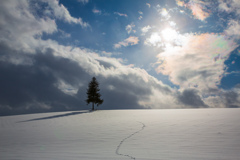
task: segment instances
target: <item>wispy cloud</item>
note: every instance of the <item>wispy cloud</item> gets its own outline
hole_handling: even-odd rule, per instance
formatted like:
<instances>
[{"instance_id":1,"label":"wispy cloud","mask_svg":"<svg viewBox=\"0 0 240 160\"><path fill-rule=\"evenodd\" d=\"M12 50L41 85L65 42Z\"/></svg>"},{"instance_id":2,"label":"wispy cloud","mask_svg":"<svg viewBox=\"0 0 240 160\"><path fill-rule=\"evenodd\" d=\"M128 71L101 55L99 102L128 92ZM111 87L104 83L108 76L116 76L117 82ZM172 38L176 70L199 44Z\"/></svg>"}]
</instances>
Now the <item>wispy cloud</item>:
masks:
<instances>
[{"instance_id":1,"label":"wispy cloud","mask_svg":"<svg viewBox=\"0 0 240 160\"><path fill-rule=\"evenodd\" d=\"M203 21L204 20L210 16L210 12L209 14L210 11L206 12L208 11L204 11L204 5L203 5L199 3L194 3L189 5L191 6L189 7L192 11L192 13L194 16L194 17Z\"/></svg>"},{"instance_id":2,"label":"wispy cloud","mask_svg":"<svg viewBox=\"0 0 240 160\"><path fill-rule=\"evenodd\" d=\"M161 8L163 9L159 10L159 13L164 17L168 17L169 15L169 14L166 8Z\"/></svg>"},{"instance_id":3,"label":"wispy cloud","mask_svg":"<svg viewBox=\"0 0 240 160\"><path fill-rule=\"evenodd\" d=\"M128 17L128 15L123 13L115 12L113 13L119 16Z\"/></svg>"},{"instance_id":4,"label":"wispy cloud","mask_svg":"<svg viewBox=\"0 0 240 160\"><path fill-rule=\"evenodd\" d=\"M66 22L70 23L74 23L79 24L83 27L89 27L90 25L82 20L82 18L78 18L72 17L67 9L64 5L60 4L59 5L59 1L53 0L48 0L46 1L45 1L49 6L52 10L53 14L55 17L55 18L63 20Z\"/></svg>"},{"instance_id":5,"label":"wispy cloud","mask_svg":"<svg viewBox=\"0 0 240 160\"><path fill-rule=\"evenodd\" d=\"M219 7L220 11L225 11L229 13L233 12L239 15L240 13L240 1L238 0L230 0L226 1L222 0L219 0L219 4L218 9Z\"/></svg>"},{"instance_id":6,"label":"wispy cloud","mask_svg":"<svg viewBox=\"0 0 240 160\"><path fill-rule=\"evenodd\" d=\"M151 28L152 27L148 25L148 26L143 27L141 30L144 36Z\"/></svg>"},{"instance_id":7,"label":"wispy cloud","mask_svg":"<svg viewBox=\"0 0 240 160\"><path fill-rule=\"evenodd\" d=\"M180 0L176 0L177 5L182 7L186 6L185 2Z\"/></svg>"},{"instance_id":8,"label":"wispy cloud","mask_svg":"<svg viewBox=\"0 0 240 160\"><path fill-rule=\"evenodd\" d=\"M169 76L171 81L175 84L179 85L182 88L186 88L191 87L196 88L202 91L210 89L217 89L221 79L225 71L225 66L224 61L228 58L230 54L237 46L233 41L225 38L221 35L215 34L207 34L195 35L188 35L187 41L180 46L172 48L173 49L166 50L158 55L159 61L159 66L156 70L158 72Z\"/></svg>"},{"instance_id":9,"label":"wispy cloud","mask_svg":"<svg viewBox=\"0 0 240 160\"><path fill-rule=\"evenodd\" d=\"M147 3L146 4L150 9L151 5L152 4Z\"/></svg>"},{"instance_id":10,"label":"wispy cloud","mask_svg":"<svg viewBox=\"0 0 240 160\"><path fill-rule=\"evenodd\" d=\"M120 48L123 46L125 47L130 45L134 45L138 44L139 40L138 37L132 36L130 36L130 37L126 39L123 41L119 42L116 44L114 44L114 48L117 48L115 49Z\"/></svg>"},{"instance_id":11,"label":"wispy cloud","mask_svg":"<svg viewBox=\"0 0 240 160\"><path fill-rule=\"evenodd\" d=\"M218 7L220 11L232 12L234 9L232 8L231 10L231 7L226 3L228 2L220 1L219 6Z\"/></svg>"},{"instance_id":12,"label":"wispy cloud","mask_svg":"<svg viewBox=\"0 0 240 160\"><path fill-rule=\"evenodd\" d=\"M153 32L150 37L145 40L144 43L146 45L157 47L161 47L162 45L162 40L161 35L157 32Z\"/></svg>"},{"instance_id":13,"label":"wispy cloud","mask_svg":"<svg viewBox=\"0 0 240 160\"><path fill-rule=\"evenodd\" d=\"M88 3L90 1L88 0L76 0L79 2L84 3Z\"/></svg>"},{"instance_id":14,"label":"wispy cloud","mask_svg":"<svg viewBox=\"0 0 240 160\"><path fill-rule=\"evenodd\" d=\"M176 25L177 24L173 21L169 21L169 24L171 27L175 27Z\"/></svg>"},{"instance_id":15,"label":"wispy cloud","mask_svg":"<svg viewBox=\"0 0 240 160\"><path fill-rule=\"evenodd\" d=\"M95 14L97 14L101 15L102 13L102 11L98 9L95 8L91 11Z\"/></svg>"},{"instance_id":16,"label":"wispy cloud","mask_svg":"<svg viewBox=\"0 0 240 160\"><path fill-rule=\"evenodd\" d=\"M239 21L235 20L230 20L228 24L228 26L226 30L225 31L226 35L227 35L236 39L240 39L240 25Z\"/></svg>"},{"instance_id":17,"label":"wispy cloud","mask_svg":"<svg viewBox=\"0 0 240 160\"><path fill-rule=\"evenodd\" d=\"M191 10L193 15L196 19L198 19L202 21L209 17L210 16L210 12L211 11L207 10L206 6L210 5L209 4L208 2L205 2L197 0L191 0L187 3L184 3L186 2L180 0L176 0L177 5L183 7L185 7Z\"/></svg>"},{"instance_id":18,"label":"wispy cloud","mask_svg":"<svg viewBox=\"0 0 240 160\"><path fill-rule=\"evenodd\" d=\"M75 87L70 84L69 84L64 81L59 79L58 82L57 82L53 85L58 88L60 90L66 94L74 96L77 92L78 91L78 87Z\"/></svg>"},{"instance_id":19,"label":"wispy cloud","mask_svg":"<svg viewBox=\"0 0 240 160\"><path fill-rule=\"evenodd\" d=\"M71 34L67 33L60 29L58 30L61 34L60 38L70 38L71 36Z\"/></svg>"},{"instance_id":20,"label":"wispy cloud","mask_svg":"<svg viewBox=\"0 0 240 160\"><path fill-rule=\"evenodd\" d=\"M133 24L134 23L127 25L126 28L125 28L129 35L131 32L135 33L137 31L132 29L136 26Z\"/></svg>"},{"instance_id":21,"label":"wispy cloud","mask_svg":"<svg viewBox=\"0 0 240 160\"><path fill-rule=\"evenodd\" d=\"M161 14L162 20L168 20L171 16L169 13L169 12L166 8L162 8L162 6L158 5L156 7L157 11L159 14L160 16Z\"/></svg>"}]
</instances>

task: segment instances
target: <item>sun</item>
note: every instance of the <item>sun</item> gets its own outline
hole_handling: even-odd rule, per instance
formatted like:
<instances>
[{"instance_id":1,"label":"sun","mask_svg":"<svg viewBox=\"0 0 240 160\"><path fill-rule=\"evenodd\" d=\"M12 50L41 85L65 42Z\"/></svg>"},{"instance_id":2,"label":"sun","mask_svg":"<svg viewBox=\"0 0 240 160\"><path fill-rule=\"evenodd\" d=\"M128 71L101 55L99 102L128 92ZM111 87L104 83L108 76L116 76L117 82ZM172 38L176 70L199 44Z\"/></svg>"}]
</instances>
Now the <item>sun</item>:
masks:
<instances>
[{"instance_id":1,"label":"sun","mask_svg":"<svg viewBox=\"0 0 240 160\"><path fill-rule=\"evenodd\" d=\"M176 38L177 40L178 34L179 33L175 30L171 28L167 28L163 30L162 29L161 33L163 40L167 41L168 42L173 42Z\"/></svg>"}]
</instances>

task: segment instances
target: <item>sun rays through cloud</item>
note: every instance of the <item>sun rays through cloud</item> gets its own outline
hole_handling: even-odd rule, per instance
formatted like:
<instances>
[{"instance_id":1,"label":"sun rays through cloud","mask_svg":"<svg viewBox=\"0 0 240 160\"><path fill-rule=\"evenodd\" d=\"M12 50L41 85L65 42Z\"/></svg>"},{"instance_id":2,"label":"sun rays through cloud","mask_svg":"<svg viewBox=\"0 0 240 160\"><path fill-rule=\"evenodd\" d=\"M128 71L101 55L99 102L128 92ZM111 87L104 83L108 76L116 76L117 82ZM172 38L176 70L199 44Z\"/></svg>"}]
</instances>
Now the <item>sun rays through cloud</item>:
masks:
<instances>
[{"instance_id":1,"label":"sun rays through cloud","mask_svg":"<svg viewBox=\"0 0 240 160\"><path fill-rule=\"evenodd\" d=\"M231 53L237 46L237 45L234 41L224 38L224 36L216 34L210 34L206 34L196 35L190 35L187 37L187 41L183 46L179 46L175 47L171 50L167 50L163 52L158 55L160 65L157 67L156 71L163 74L170 76L171 81L176 84L181 86L183 88L193 87L202 90L216 89L220 82L223 75L225 71L225 66L224 62L227 60Z\"/></svg>"},{"instance_id":2,"label":"sun rays through cloud","mask_svg":"<svg viewBox=\"0 0 240 160\"><path fill-rule=\"evenodd\" d=\"M137 0L107 0L103 3L96 0L61 1L51 0L12 0L2 0L0 7L0 72L2 76L0 83L0 111L2 115L38 112L74 110L87 108L84 101L85 88L90 78L95 77L99 80L105 102L103 109L133 109L156 108L173 108L240 107L240 17L240 2L236 0L218 0L214 1L196 0L141 1Z\"/></svg>"}]
</instances>

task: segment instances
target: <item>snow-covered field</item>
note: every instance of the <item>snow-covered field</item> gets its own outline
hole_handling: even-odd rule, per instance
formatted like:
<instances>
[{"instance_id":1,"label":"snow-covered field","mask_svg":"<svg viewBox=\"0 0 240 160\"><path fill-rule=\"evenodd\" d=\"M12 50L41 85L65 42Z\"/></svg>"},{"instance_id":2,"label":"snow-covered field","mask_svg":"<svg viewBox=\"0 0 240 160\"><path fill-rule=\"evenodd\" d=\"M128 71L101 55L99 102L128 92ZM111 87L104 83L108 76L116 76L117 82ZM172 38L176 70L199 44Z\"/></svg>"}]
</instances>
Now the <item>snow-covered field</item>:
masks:
<instances>
[{"instance_id":1,"label":"snow-covered field","mask_svg":"<svg viewBox=\"0 0 240 160\"><path fill-rule=\"evenodd\" d=\"M146 160L240 160L240 109L180 109L178 110L114 110L90 112L85 111L73 112L63 112L39 114L24 115L0 117L0 159L3 160L125 160L129 159Z\"/></svg>"}]
</instances>

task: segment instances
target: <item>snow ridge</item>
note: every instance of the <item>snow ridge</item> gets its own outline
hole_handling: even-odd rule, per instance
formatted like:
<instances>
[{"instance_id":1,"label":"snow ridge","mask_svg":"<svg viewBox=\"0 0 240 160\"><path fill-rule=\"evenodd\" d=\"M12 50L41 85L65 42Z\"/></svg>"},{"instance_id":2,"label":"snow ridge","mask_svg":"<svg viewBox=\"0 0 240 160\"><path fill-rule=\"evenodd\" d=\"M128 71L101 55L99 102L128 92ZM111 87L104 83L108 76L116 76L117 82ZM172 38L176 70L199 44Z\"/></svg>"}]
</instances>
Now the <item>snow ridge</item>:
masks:
<instances>
[{"instance_id":1,"label":"snow ridge","mask_svg":"<svg viewBox=\"0 0 240 160\"><path fill-rule=\"evenodd\" d=\"M140 122L137 123L140 123L142 125L141 129L133 133L127 137L121 140L121 141L117 147L115 153L120 156L124 156L130 158L130 159L134 159L134 160L137 158L130 155L119 153L119 151L121 147L121 146L126 140L139 133L146 127L144 123Z\"/></svg>"}]
</instances>

